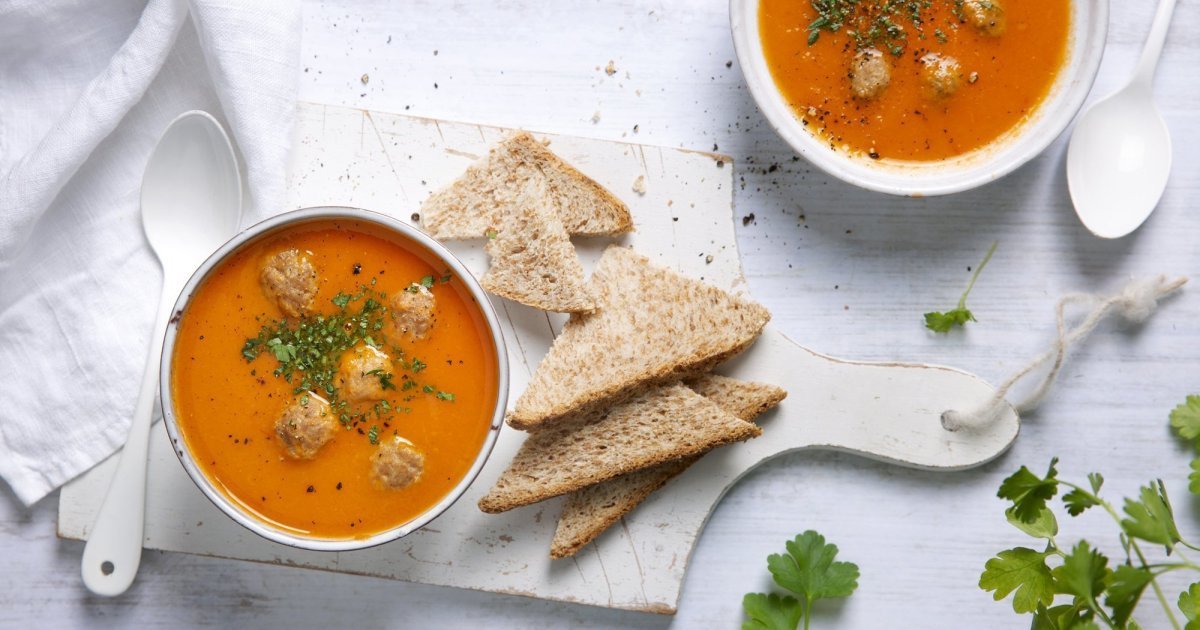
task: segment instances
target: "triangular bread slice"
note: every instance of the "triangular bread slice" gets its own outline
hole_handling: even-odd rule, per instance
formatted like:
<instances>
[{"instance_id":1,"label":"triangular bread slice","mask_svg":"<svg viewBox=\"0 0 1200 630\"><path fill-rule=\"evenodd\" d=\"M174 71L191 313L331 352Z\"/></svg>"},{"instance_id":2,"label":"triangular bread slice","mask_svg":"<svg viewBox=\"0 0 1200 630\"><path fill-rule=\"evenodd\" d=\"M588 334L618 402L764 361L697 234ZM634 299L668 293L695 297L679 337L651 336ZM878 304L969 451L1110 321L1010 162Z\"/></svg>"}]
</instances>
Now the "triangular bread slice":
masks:
<instances>
[{"instance_id":1,"label":"triangular bread slice","mask_svg":"<svg viewBox=\"0 0 1200 630\"><path fill-rule=\"evenodd\" d=\"M659 384L702 373L751 346L771 316L767 310L756 303L650 263L646 258L625 247L611 246L603 254L592 277L592 289L598 303L595 313L572 316L534 373L527 388L508 415L509 425L522 430L540 430L568 416L610 406L647 384Z\"/></svg>"},{"instance_id":2,"label":"triangular bread slice","mask_svg":"<svg viewBox=\"0 0 1200 630\"><path fill-rule=\"evenodd\" d=\"M552 207L546 201L546 182L536 178L525 182L522 186L497 197L496 225L485 248L491 259L491 266L481 280L481 286L489 292L542 310L558 312L586 312L595 309L595 300L584 278L584 271L573 245Z\"/></svg>"},{"instance_id":3,"label":"triangular bread slice","mask_svg":"<svg viewBox=\"0 0 1200 630\"><path fill-rule=\"evenodd\" d=\"M585 488L569 495L563 507L551 546L550 556L556 559L572 556L652 494L701 458L700 454L630 473ZM762 413L774 407L787 396L786 391L776 386L742 381L722 376L709 374L686 382L689 387L745 422L751 422Z\"/></svg>"},{"instance_id":4,"label":"triangular bread slice","mask_svg":"<svg viewBox=\"0 0 1200 630\"><path fill-rule=\"evenodd\" d=\"M762 433L758 427L743 421L681 384L652 387L640 395L605 411L579 417L528 437L507 469L478 504L483 512L497 513L571 492L631 472L704 452L717 446L754 437Z\"/></svg>"},{"instance_id":5,"label":"triangular bread slice","mask_svg":"<svg viewBox=\"0 0 1200 630\"><path fill-rule=\"evenodd\" d=\"M775 385L740 380L716 374L706 374L683 382L691 389L746 422L752 422L760 415L773 408L786 398L787 391Z\"/></svg>"},{"instance_id":6,"label":"triangular bread slice","mask_svg":"<svg viewBox=\"0 0 1200 630\"><path fill-rule=\"evenodd\" d=\"M437 239L467 239L484 237L497 223L495 212L497 197L533 178L544 178L547 183L547 200L570 235L585 236L616 235L634 231L629 208L609 191L577 170L525 132L517 132L492 148L488 154L471 165L464 174L447 187L433 194L422 206L422 221L427 231Z\"/></svg>"}]
</instances>

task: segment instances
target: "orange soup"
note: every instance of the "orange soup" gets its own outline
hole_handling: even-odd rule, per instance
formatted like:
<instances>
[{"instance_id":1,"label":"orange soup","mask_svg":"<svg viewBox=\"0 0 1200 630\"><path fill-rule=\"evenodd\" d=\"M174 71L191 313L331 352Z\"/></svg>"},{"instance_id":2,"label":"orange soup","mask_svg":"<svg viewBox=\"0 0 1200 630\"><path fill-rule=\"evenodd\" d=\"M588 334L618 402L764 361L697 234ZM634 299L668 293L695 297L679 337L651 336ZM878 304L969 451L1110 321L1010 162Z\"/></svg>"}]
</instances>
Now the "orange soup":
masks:
<instances>
[{"instance_id":1,"label":"orange soup","mask_svg":"<svg viewBox=\"0 0 1200 630\"><path fill-rule=\"evenodd\" d=\"M1066 59L1071 17L1070 0L762 0L758 17L764 54L776 85L806 127L836 150L894 161L931 161L955 157L986 146L1023 123L1047 96Z\"/></svg>"},{"instance_id":2,"label":"orange soup","mask_svg":"<svg viewBox=\"0 0 1200 630\"><path fill-rule=\"evenodd\" d=\"M498 394L497 356L487 323L467 287L426 250L370 223L338 220L300 223L242 248L216 267L196 290L179 321L172 363L171 394L179 429L197 465L218 490L257 518L293 534L325 539L363 538L404 524L444 499L468 473L488 434Z\"/></svg>"}]
</instances>

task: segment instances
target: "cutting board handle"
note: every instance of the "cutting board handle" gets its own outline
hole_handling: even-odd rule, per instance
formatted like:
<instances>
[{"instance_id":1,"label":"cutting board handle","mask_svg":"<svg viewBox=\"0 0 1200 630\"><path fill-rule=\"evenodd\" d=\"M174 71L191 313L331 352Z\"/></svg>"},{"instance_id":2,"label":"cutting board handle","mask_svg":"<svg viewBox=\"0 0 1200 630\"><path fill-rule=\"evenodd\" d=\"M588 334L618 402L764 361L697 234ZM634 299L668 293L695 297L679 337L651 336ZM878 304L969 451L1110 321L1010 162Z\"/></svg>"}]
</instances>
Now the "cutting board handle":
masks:
<instances>
[{"instance_id":1,"label":"cutting board handle","mask_svg":"<svg viewBox=\"0 0 1200 630\"><path fill-rule=\"evenodd\" d=\"M762 437L745 444L746 456L736 458L753 466L770 457L796 449L815 448L841 451L900 465L931 470L959 470L979 466L1001 455L1016 440L1021 422L1010 406L992 423L983 428L949 431L941 426L941 414L950 409L974 409L990 399L996 390L977 376L952 368L918 364L853 362L822 355L801 346L769 325L760 339L748 352L718 370L736 378L771 383L786 388L788 396L773 419L769 419Z\"/></svg>"}]
</instances>

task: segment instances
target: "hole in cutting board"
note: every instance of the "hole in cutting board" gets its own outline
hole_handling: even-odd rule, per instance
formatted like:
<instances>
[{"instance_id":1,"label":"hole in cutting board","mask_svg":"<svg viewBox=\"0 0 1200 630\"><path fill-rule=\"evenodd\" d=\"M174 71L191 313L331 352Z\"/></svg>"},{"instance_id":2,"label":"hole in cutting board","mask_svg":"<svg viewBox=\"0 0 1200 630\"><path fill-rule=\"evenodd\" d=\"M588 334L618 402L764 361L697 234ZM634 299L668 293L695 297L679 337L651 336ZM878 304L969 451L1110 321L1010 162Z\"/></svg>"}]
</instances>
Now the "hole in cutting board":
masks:
<instances>
[{"instance_id":1,"label":"hole in cutting board","mask_svg":"<svg viewBox=\"0 0 1200 630\"><path fill-rule=\"evenodd\" d=\"M100 569L103 575L107 576L112 574L115 570L114 564L110 561L104 561L101 565Z\"/></svg>"}]
</instances>

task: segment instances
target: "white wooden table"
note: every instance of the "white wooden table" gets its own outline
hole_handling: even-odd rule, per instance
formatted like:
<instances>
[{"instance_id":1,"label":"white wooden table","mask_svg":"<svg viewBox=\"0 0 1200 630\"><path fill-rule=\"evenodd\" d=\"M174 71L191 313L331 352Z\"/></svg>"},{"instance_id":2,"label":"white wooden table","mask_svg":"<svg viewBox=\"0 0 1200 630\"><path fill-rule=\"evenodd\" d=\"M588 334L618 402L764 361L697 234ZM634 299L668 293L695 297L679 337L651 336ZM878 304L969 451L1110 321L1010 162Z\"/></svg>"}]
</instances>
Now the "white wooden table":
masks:
<instances>
[{"instance_id":1,"label":"white wooden table","mask_svg":"<svg viewBox=\"0 0 1200 630\"><path fill-rule=\"evenodd\" d=\"M724 2L578 1L536 2L359 1L306 3L301 99L554 132L721 151L736 159L738 238L751 289L786 334L815 349L850 358L925 361L959 366L997 381L1049 342L1052 306L1061 292L1113 288L1133 272L1195 273L1198 269L1200 161L1200 76L1194 66L1200 47L1200 3L1181 0L1159 76L1157 96L1176 140L1175 172L1160 209L1139 233L1118 242L1104 242L1087 235L1070 210L1063 174L1064 141L1015 175L974 193L934 200L895 199L854 190L813 171L772 134L748 95L733 56ZM716 511L696 550L676 617L662 617L289 568L147 552L138 584L121 599L102 600L87 596L77 574L82 545L54 538L55 495L26 512L5 489L0 511L0 627L150 625L416 627L734 627L741 623L741 594L769 587L764 558L798 532L816 528L862 568L859 592L847 602L819 608L817 627L1028 627L1005 603L995 603L975 586L984 561L996 551L1025 542L1003 519L1001 502L993 496L999 480L1023 463L1039 469L1059 454L1065 477L1102 469L1113 500L1158 475L1173 491L1184 534L1200 532L1200 504L1185 493L1187 450L1166 431L1166 413L1188 393L1200 393L1200 293L1194 285L1138 331L1106 324L1069 365L1051 399L1027 423L1013 451L982 470L951 474L910 471L836 454L801 454L770 462L741 482ZM1150 18L1149 2L1113 2L1109 47L1096 91L1106 95L1130 72ZM994 238L1001 246L969 301L980 320L963 333L935 337L920 326L923 311L952 307L973 267ZM1083 535L1117 552L1109 522L1087 517L1064 524L1066 542ZM618 70L611 78L603 70L610 59Z\"/></svg>"}]
</instances>

